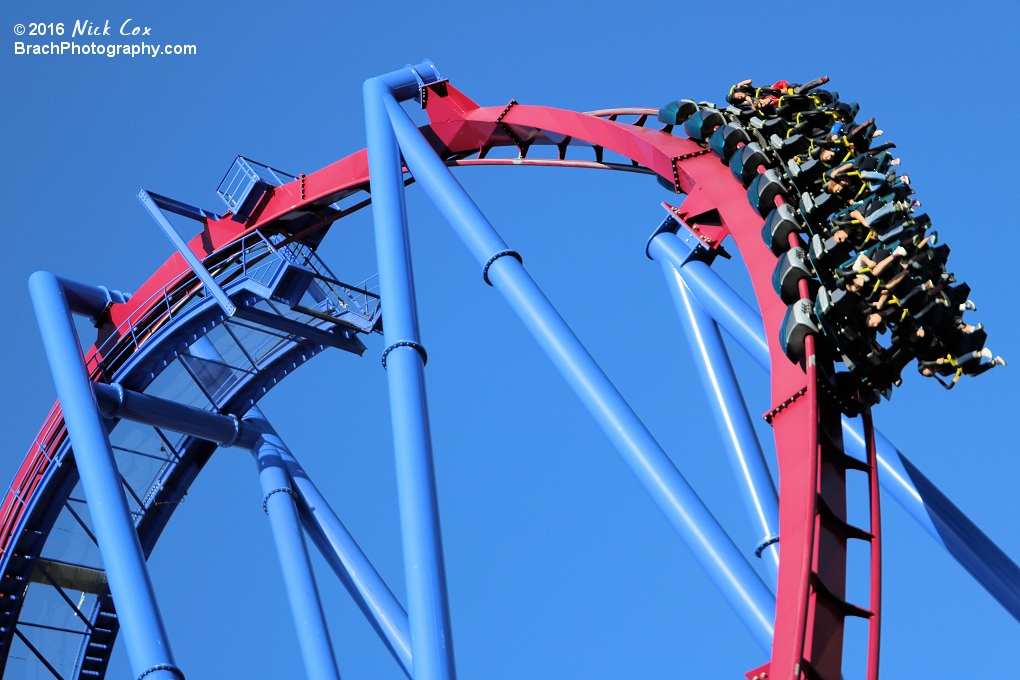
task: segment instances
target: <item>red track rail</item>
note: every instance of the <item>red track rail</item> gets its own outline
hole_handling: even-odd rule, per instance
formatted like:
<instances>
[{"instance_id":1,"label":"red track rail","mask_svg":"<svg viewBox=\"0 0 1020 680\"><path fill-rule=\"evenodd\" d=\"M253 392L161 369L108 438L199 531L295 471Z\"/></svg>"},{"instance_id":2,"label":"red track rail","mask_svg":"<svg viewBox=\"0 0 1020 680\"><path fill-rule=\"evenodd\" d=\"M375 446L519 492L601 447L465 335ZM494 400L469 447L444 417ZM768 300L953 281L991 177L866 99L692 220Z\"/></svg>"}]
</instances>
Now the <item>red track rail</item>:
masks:
<instances>
[{"instance_id":1,"label":"red track rail","mask_svg":"<svg viewBox=\"0 0 1020 680\"><path fill-rule=\"evenodd\" d=\"M811 671L799 662L808 658L811 668L823 678L838 678L842 652L842 617L833 618L817 606L818 588L805 588L805 563L824 580L832 594L841 597L845 583L845 539L833 542L819 522L814 499L828 492L830 508L845 519L845 469L832 468L822 450L831 444L841 453L837 411L819 407L814 380L785 356L777 341L786 306L772 290L771 277L777 259L759 235L763 220L748 203L744 189L719 159L691 140L641 126L654 109L615 109L587 113L513 103L507 106L480 107L445 81L428 86L426 105L431 124L427 133L439 153L452 165L543 165L652 172L672 183L676 192L688 194L682 208L689 220L715 210L746 262L762 315L772 359L772 404L779 408L773 421L781 476L780 527L784 557L780 569L775 638L770 678L803 678ZM271 190L243 225L228 217L209 221L189 245L199 257L219 256L228 246L256 228L285 229L285 222L368 188L367 152L363 149L301 179ZM58 406L53 408L0 508L0 553L9 550L26 500L33 494L53 452L65 436ZM114 305L99 337L115 336L115 351L130 351L127 330L138 319L154 313L166 291L195 283L184 260L176 253L151 276L127 303ZM559 159L524 158L533 145L556 145L559 149ZM521 159L484 159L490 148L516 145ZM566 149L581 146L595 149L595 161L566 159ZM632 166L602 162L603 149L632 160ZM878 533L877 491L872 491L873 531ZM639 116L637 125L617 121L618 116ZM877 592L879 572L873 567L873 601ZM368 204L367 199L346 210L344 216ZM873 627L877 669L877 621ZM95 347L89 359L97 360ZM872 474L873 490L878 479Z\"/></svg>"}]
</instances>

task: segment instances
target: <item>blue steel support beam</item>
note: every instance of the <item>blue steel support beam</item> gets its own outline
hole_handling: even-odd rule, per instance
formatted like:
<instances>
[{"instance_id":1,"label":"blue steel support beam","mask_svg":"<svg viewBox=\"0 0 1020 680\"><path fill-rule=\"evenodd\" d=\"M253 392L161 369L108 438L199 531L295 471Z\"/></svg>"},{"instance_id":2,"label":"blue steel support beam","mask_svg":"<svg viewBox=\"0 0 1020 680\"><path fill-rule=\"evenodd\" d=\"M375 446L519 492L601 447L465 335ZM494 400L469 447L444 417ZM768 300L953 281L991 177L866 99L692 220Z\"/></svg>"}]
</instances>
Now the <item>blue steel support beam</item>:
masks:
<instances>
[{"instance_id":1,"label":"blue steel support beam","mask_svg":"<svg viewBox=\"0 0 1020 680\"><path fill-rule=\"evenodd\" d=\"M875 431L880 486L942 546L1016 619L1020 622L1020 567L901 453L885 436ZM748 305L716 272L703 262L695 260L683 264L691 249L674 235L663 234L663 239L670 250L669 257L696 298L719 324L768 372L771 368L766 338L759 313ZM864 460L863 427L859 419L851 419L844 416L842 422L846 452Z\"/></svg>"},{"instance_id":2,"label":"blue steel support beam","mask_svg":"<svg viewBox=\"0 0 1020 680\"><path fill-rule=\"evenodd\" d=\"M512 308L689 548L765 652L771 651L775 602L774 596L664 452L522 266L518 255L510 250L391 95L380 93L411 174L457 233L483 271L483 277L498 289Z\"/></svg>"},{"instance_id":3,"label":"blue steel support beam","mask_svg":"<svg viewBox=\"0 0 1020 680\"><path fill-rule=\"evenodd\" d=\"M408 98L418 92L420 70L411 67L364 82L366 129L380 290L384 305L384 336L387 347L383 354L389 389L412 653L414 680L453 680L456 676L431 441L424 378L425 351L420 342L400 154L384 102L399 106L393 96Z\"/></svg>"},{"instance_id":4,"label":"blue steel support beam","mask_svg":"<svg viewBox=\"0 0 1020 680\"><path fill-rule=\"evenodd\" d=\"M250 448L261 434L259 430L246 425L234 416L218 414L170 400L126 389L118 383L110 384L95 382L93 386L99 408L103 414L113 418L122 418L185 434L227 447L234 446Z\"/></svg>"},{"instance_id":5,"label":"blue steel support beam","mask_svg":"<svg viewBox=\"0 0 1020 680\"><path fill-rule=\"evenodd\" d=\"M264 418L260 418L261 436L251 450L259 469L259 478L264 496L263 507L269 518L307 676L311 680L340 680L340 675L336 662L314 575L301 530L301 524L292 486L283 458L286 446ZM255 406L256 416L262 416Z\"/></svg>"},{"instance_id":6,"label":"blue steel support beam","mask_svg":"<svg viewBox=\"0 0 1020 680\"><path fill-rule=\"evenodd\" d=\"M290 451L284 447L279 449L278 455L291 479L291 486L299 502L300 519L306 531L405 672L410 678L411 660L410 638L406 612ZM252 408L242 421L233 416L214 413L161 398L128 390L117 384L92 383L101 412L108 417L126 419L177 432L228 447L252 448L264 432L274 432L260 409ZM220 360L220 355L206 338L201 338L191 347L191 353L200 358ZM203 387L215 392L221 381L214 378ZM231 375L229 369L224 368L223 376Z\"/></svg>"},{"instance_id":7,"label":"blue steel support beam","mask_svg":"<svg viewBox=\"0 0 1020 680\"><path fill-rule=\"evenodd\" d=\"M410 677L411 661L411 644L407 615L397 599L290 451L283 445L279 454L291 479L292 488L297 494L301 521L306 531L406 674ZM260 409L254 407L244 416L236 445L252 447L260 431L274 431ZM202 336L188 350L193 356L222 364L223 358L210 340ZM212 371L204 373L203 387L210 392L216 392L233 374L225 366L221 372ZM225 431L227 423L222 422L214 428L196 425L179 431L200 437ZM228 416L208 414L224 420ZM196 424L203 420L195 417Z\"/></svg>"},{"instance_id":8,"label":"blue steel support beam","mask_svg":"<svg viewBox=\"0 0 1020 680\"><path fill-rule=\"evenodd\" d=\"M289 476L291 487L296 494L302 524L312 540L406 674L411 677L411 643L407 614L362 550L287 447L283 444L277 452ZM245 415L245 424L267 431L274 431L262 413L256 406Z\"/></svg>"},{"instance_id":9,"label":"blue steel support beam","mask_svg":"<svg viewBox=\"0 0 1020 680\"><path fill-rule=\"evenodd\" d=\"M98 408L71 315L71 311L93 317L103 314L103 307L92 307L86 302L106 297L102 289L73 284L68 286L68 292L57 277L47 272L37 272L30 277L29 285L36 315L89 510L110 589L116 606L122 635L133 673L148 680L183 680L183 675L176 666L133 521L129 510L104 420Z\"/></svg>"},{"instance_id":10,"label":"blue steel support beam","mask_svg":"<svg viewBox=\"0 0 1020 680\"><path fill-rule=\"evenodd\" d=\"M758 535L755 554L765 559L766 568L774 591L778 579L779 549L777 542L779 527L778 495L749 415L734 371L717 325L695 299L670 261L659 257L659 243L667 234L659 234L649 242L648 253L659 262L680 317L714 417L751 523Z\"/></svg>"},{"instance_id":11,"label":"blue steel support beam","mask_svg":"<svg viewBox=\"0 0 1020 680\"><path fill-rule=\"evenodd\" d=\"M656 235L649 244L649 254L651 258L651 243L655 244L655 259L660 262L667 261L675 268L698 302L714 320L736 340L765 371L771 372L771 358L760 314L752 308L705 262L690 258L693 249L675 234L664 232Z\"/></svg>"},{"instance_id":12,"label":"blue steel support beam","mask_svg":"<svg viewBox=\"0 0 1020 680\"><path fill-rule=\"evenodd\" d=\"M176 248L192 270L223 310L227 316L232 316L238 311L236 307L209 272L172 225L165 217L156 203L145 189L141 189L137 197Z\"/></svg>"}]
</instances>

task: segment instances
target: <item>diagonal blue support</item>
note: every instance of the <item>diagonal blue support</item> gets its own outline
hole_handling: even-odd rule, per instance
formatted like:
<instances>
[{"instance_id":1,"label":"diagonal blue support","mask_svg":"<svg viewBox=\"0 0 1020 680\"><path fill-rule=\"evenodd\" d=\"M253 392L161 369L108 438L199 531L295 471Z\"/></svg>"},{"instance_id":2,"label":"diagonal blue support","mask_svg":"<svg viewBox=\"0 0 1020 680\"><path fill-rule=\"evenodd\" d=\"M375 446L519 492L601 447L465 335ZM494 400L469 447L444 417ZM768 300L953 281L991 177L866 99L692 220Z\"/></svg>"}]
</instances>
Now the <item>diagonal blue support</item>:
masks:
<instances>
[{"instance_id":1,"label":"diagonal blue support","mask_svg":"<svg viewBox=\"0 0 1020 680\"><path fill-rule=\"evenodd\" d=\"M170 222L165 217L156 203L145 189L141 189L137 195L139 200L174 245L207 290L213 297L228 316L232 316L236 313L237 308L218 284L210 273L192 251Z\"/></svg>"},{"instance_id":2,"label":"diagonal blue support","mask_svg":"<svg viewBox=\"0 0 1020 680\"><path fill-rule=\"evenodd\" d=\"M183 680L183 674L176 667L132 517L129 510L104 421L98 407L71 316L72 311L96 318L104 313L108 291L62 280L47 272L37 272L30 277L29 285L36 315L93 525L133 673L149 680Z\"/></svg>"},{"instance_id":3,"label":"diagonal blue support","mask_svg":"<svg viewBox=\"0 0 1020 680\"><path fill-rule=\"evenodd\" d=\"M675 466L524 269L519 256L506 245L392 96L384 92L378 94L388 113L406 163L412 175L453 228L483 270L483 278L498 289L634 473L766 653L771 651L775 598Z\"/></svg>"},{"instance_id":4,"label":"diagonal blue support","mask_svg":"<svg viewBox=\"0 0 1020 680\"><path fill-rule=\"evenodd\" d=\"M882 433L875 432L880 485L894 499L1016 619L1020 622L1020 567L926 477ZM767 371L771 370L767 342L760 316L713 270L703 262L695 260L685 263L691 249L674 235L663 235L670 259L696 298L716 321ZM865 460L863 428L860 420L844 417L842 421L846 453Z\"/></svg>"},{"instance_id":5,"label":"diagonal blue support","mask_svg":"<svg viewBox=\"0 0 1020 680\"><path fill-rule=\"evenodd\" d=\"M289 485L296 495L300 517L303 527L409 678L411 673L411 645L407 614L374 567L287 447L277 435L277 453L289 477ZM171 429L185 425L187 429L179 429L184 433L200 437L221 434L229 425L237 427L237 420L221 415L207 414L203 417L193 417L185 424L179 418ZM236 439L224 445L252 446L261 432L276 432L258 407L253 407L245 416L236 432ZM223 358L210 340L202 336L188 349L192 355L209 361L223 363ZM225 368L221 372L209 371L203 374L203 388L215 393L232 376L232 372ZM152 409L130 409L129 417L141 415L153 421ZM213 418L221 420L215 427L203 424ZM180 412L179 406L165 411ZM130 405L133 394L125 401ZM166 412L158 417L166 419Z\"/></svg>"},{"instance_id":6,"label":"diagonal blue support","mask_svg":"<svg viewBox=\"0 0 1020 680\"><path fill-rule=\"evenodd\" d=\"M288 483L298 502L297 510L304 528L405 672L410 678L411 650L407 614L361 549L290 451L275 434L275 455L289 475ZM108 417L126 419L177 432L228 447L235 446L251 449L265 432L276 433L259 408L252 408L242 421L231 415L219 414L158 397L125 389L121 385L95 382L93 386L101 412ZM203 371L200 377L204 388L216 393L224 381L232 377L232 371L224 367L220 373L213 370ZM208 338L201 338L191 346L191 355L212 361L222 359Z\"/></svg>"},{"instance_id":7,"label":"diagonal blue support","mask_svg":"<svg viewBox=\"0 0 1020 680\"><path fill-rule=\"evenodd\" d=\"M666 257L661 257L660 242L671 234L657 234L649 243L648 254L659 262L680 317L711 408L751 523L758 535L755 555L763 558L774 591L778 580L779 548L777 543L779 527L778 495L749 415L734 371L717 325L693 297L674 265Z\"/></svg>"},{"instance_id":8,"label":"diagonal blue support","mask_svg":"<svg viewBox=\"0 0 1020 680\"><path fill-rule=\"evenodd\" d=\"M407 676L411 677L411 643L407 614L357 543L284 443L280 439L277 454L288 475L289 485L295 494L302 524L311 539L355 601ZM250 410L245 417L245 423L272 433L272 426L257 407Z\"/></svg>"},{"instance_id":9,"label":"diagonal blue support","mask_svg":"<svg viewBox=\"0 0 1020 680\"><path fill-rule=\"evenodd\" d=\"M283 458L286 446L264 418L259 418L262 434L251 450L259 469L259 477L264 497L262 506L269 518L307 676L311 680L341 680L336 662L314 575L302 534L295 494ZM255 417L261 416L261 412L254 406Z\"/></svg>"},{"instance_id":10,"label":"diagonal blue support","mask_svg":"<svg viewBox=\"0 0 1020 680\"><path fill-rule=\"evenodd\" d=\"M438 74L429 62L365 81L364 87L367 140L380 289L384 305L384 335L387 346L382 357L389 388L411 642L414 680L452 680L456 677L447 591L424 378L425 351L420 342L399 149L388 118L385 101L397 106L394 95L407 99L416 94L423 74L436 81Z\"/></svg>"}]
</instances>

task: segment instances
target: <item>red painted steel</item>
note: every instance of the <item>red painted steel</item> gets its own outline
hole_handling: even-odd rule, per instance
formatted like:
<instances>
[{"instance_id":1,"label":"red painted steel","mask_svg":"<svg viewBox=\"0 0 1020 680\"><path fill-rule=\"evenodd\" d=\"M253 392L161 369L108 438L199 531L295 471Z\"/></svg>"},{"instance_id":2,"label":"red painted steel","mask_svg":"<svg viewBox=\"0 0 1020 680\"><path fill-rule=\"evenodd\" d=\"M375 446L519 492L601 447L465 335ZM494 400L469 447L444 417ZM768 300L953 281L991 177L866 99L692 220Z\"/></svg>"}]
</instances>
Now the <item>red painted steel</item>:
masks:
<instances>
[{"instance_id":1,"label":"red painted steel","mask_svg":"<svg viewBox=\"0 0 1020 680\"><path fill-rule=\"evenodd\" d=\"M720 224L731 235L747 266L765 327L772 361L772 404L777 407L799 393L807 393L775 412L772 418L781 476L780 525L782 552L801 559L781 561L773 659L771 677L792 678L806 644L825 659L840 659L842 641L805 635L805 617L806 580L814 570L836 577L841 585L845 579L845 556L833 555L832 563L819 565L813 545L816 528L815 497L826 485L818 471L820 427L812 361L806 371L786 357L777 341L786 307L772 289L771 278L777 259L759 235L763 220L748 203L744 189L720 160L697 143L661 130L616 121L620 115L654 116L656 109L615 109L586 113L512 103L508 106L481 107L444 80L429 87L426 107L431 123L423 131L441 156L451 165L540 165L654 172L688 197L680 207L690 223ZM231 219L207 220L203 231L189 243L194 253L211 264L247 233L260 228L282 228L286 221L369 188L367 152L362 150L288 184L270 189L243 225ZM129 331L139 319L156 313L167 293L196 284L183 258L176 253L151 276L127 303L114 305L100 337L119 336L117 351L130 351ZM15 538L12 534L25 502L65 432L56 405L30 451L0 509L0 552L8 550ZM493 147L516 146L523 157L533 145L558 145L560 159L484 159ZM593 147L595 161L565 160L566 148ZM630 166L600 162L603 149L614 152L637 164ZM873 493L873 527L877 527L877 492ZM95 347L89 352L90 366L98 365ZM343 213L347 214L368 204L366 199ZM873 599L879 573L873 570Z\"/></svg>"}]
</instances>

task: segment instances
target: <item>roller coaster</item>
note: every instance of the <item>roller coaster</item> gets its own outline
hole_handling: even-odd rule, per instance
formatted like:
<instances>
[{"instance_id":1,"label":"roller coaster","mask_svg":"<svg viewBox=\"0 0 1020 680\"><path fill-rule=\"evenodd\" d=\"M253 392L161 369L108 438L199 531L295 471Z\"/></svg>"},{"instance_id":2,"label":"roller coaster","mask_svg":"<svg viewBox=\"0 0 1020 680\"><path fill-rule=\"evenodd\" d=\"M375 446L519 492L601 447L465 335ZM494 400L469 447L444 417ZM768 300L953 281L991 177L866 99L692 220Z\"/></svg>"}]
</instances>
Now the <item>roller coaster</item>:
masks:
<instances>
[{"instance_id":1,"label":"roller coaster","mask_svg":"<svg viewBox=\"0 0 1020 680\"><path fill-rule=\"evenodd\" d=\"M881 487L1019 621L1020 569L872 425L871 411L899 380L898 372L877 377L875 349L831 312L845 291L825 280L820 226L835 215L796 190L809 165L789 165L796 134L759 108L679 100L662 108L624 108L579 112L517 103L482 107L460 92L428 60L364 82L368 147L310 174L294 175L238 156L217 190L228 210L222 215L143 189L137 197L177 251L132 295L38 271L28 283L58 396L0 506L0 665L6 678L105 678L114 644L120 641L138 680L181 680L145 562L197 475L218 447L243 447L254 455L308 678L340 678L305 543L307 536L342 582L407 677L417 680L452 680L456 676L425 390L427 353L420 338L404 196L406 186L417 184L445 218L479 267L480 282L499 291L763 650L762 665L745 673L748 680L841 678L846 618L867 621L866 675L878 678L881 634ZM758 544L745 551L737 547L524 268L525 256L505 243L450 171L475 166L542 166L649 174L671 193L645 251L661 268L684 327ZM381 361L389 387L407 600L399 602L257 404L262 395L314 357L330 349L363 355L372 332L386 339ZM366 282L346 283L316 252L334 223L371 205L379 274ZM764 416L774 431L782 493L777 492L723 342L723 330L771 375L771 408ZM748 305L710 266L736 247L747 267L758 308ZM846 600L849 541L868 545L868 601ZM866 478L868 526L847 522L848 476ZM83 351L71 315L89 318L98 330L95 345ZM186 242L167 215L198 222L202 233ZM419 128L403 108L416 101L430 122Z\"/></svg>"}]
</instances>

